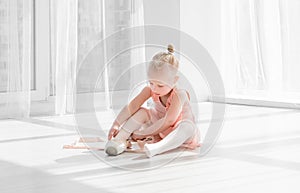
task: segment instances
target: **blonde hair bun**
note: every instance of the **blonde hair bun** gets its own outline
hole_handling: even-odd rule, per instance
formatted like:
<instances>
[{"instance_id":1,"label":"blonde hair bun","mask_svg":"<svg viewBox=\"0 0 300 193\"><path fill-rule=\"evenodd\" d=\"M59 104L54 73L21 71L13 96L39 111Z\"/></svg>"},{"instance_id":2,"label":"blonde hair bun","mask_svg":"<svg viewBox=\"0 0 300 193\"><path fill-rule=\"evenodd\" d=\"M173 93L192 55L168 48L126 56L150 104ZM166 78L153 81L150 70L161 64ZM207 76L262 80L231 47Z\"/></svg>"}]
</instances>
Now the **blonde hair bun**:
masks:
<instances>
[{"instance_id":1,"label":"blonde hair bun","mask_svg":"<svg viewBox=\"0 0 300 193\"><path fill-rule=\"evenodd\" d=\"M174 52L174 46L170 44L169 44L167 48L168 52L171 54L175 53Z\"/></svg>"}]
</instances>

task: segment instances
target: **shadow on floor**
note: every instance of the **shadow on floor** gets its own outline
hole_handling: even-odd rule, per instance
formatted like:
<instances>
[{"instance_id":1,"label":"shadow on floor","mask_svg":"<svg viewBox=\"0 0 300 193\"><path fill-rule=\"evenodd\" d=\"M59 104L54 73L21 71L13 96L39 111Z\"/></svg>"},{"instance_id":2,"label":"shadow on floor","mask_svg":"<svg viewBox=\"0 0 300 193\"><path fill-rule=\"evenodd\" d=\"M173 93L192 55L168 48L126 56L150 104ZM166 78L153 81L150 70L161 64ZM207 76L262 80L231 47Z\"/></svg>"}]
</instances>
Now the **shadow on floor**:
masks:
<instances>
[{"instance_id":1,"label":"shadow on floor","mask_svg":"<svg viewBox=\"0 0 300 193\"><path fill-rule=\"evenodd\" d=\"M88 193L114 193L107 189L97 188L82 184L76 181L71 180L73 177L77 177L76 174L69 176L62 176L52 175L48 173L33 168L27 167L4 161L0 161L0 169L1 173L0 178L1 184L0 188L0 192L11 193L20 193L18 192L27 193L37 192L50 193L57 193L64 192L81 193L85 192Z\"/></svg>"}]
</instances>

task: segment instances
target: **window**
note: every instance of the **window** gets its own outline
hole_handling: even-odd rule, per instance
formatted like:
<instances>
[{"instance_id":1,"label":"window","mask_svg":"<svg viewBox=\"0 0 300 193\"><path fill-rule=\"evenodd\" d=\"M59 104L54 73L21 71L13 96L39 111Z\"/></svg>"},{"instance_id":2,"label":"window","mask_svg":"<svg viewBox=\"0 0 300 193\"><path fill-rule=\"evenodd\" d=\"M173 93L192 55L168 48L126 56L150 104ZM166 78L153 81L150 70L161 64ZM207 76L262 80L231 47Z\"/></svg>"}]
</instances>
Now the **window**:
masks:
<instances>
[{"instance_id":1,"label":"window","mask_svg":"<svg viewBox=\"0 0 300 193\"><path fill-rule=\"evenodd\" d=\"M32 17L31 24L32 38L31 51L32 55L31 68L30 70L31 74L31 99L34 101L47 99L49 87L48 88L49 79L48 81L49 55L49 0L28 0L30 3L31 9L30 13ZM9 79L8 71L10 66L9 67L9 62L8 51L9 41L15 41L20 50L22 47L22 41L23 25L23 7L22 1L17 1L17 25L13 26L8 26L12 24L11 23L10 18L14 8L10 1L6 0L0 0L0 97L0 103L6 101L6 97L8 97L8 93L7 91ZM12 40L10 40L9 31L15 27L19 37ZM13 95L13 91L9 93ZM21 60L22 56L19 57ZM22 68L19 72L21 73Z\"/></svg>"}]
</instances>

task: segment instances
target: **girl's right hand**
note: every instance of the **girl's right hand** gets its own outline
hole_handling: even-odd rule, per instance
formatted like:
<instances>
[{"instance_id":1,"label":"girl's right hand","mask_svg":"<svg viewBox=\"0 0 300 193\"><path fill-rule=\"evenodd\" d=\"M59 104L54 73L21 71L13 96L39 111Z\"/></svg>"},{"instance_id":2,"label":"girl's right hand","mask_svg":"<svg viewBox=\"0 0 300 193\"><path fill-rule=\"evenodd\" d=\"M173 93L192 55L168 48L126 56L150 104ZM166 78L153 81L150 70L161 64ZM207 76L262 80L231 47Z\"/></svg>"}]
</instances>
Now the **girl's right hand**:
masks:
<instances>
[{"instance_id":1,"label":"girl's right hand","mask_svg":"<svg viewBox=\"0 0 300 193\"><path fill-rule=\"evenodd\" d=\"M119 131L116 127L112 127L109 132L108 136L108 140L111 140L111 138L116 136L119 132Z\"/></svg>"}]
</instances>

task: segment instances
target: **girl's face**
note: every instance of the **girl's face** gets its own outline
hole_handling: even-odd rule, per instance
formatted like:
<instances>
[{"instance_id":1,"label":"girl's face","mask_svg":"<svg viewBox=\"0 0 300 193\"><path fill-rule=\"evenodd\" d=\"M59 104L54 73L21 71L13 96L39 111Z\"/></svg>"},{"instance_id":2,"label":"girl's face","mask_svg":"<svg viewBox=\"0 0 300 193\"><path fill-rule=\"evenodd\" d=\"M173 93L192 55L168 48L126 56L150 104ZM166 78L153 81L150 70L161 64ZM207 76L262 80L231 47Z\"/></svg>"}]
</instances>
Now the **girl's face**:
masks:
<instances>
[{"instance_id":1,"label":"girl's face","mask_svg":"<svg viewBox=\"0 0 300 193\"><path fill-rule=\"evenodd\" d=\"M151 89L153 93L161 97L162 96L167 95L172 89L168 84L164 84L163 82L155 80L149 80L150 86Z\"/></svg>"},{"instance_id":2,"label":"girl's face","mask_svg":"<svg viewBox=\"0 0 300 193\"><path fill-rule=\"evenodd\" d=\"M150 66L148 69L148 77L150 85L151 90L156 94L160 96L163 96L168 94L172 89L175 85L178 79L178 76L176 75L177 71L177 69L170 67L172 66L165 65L163 66L158 70L152 66L151 67L151 63Z\"/></svg>"}]
</instances>

